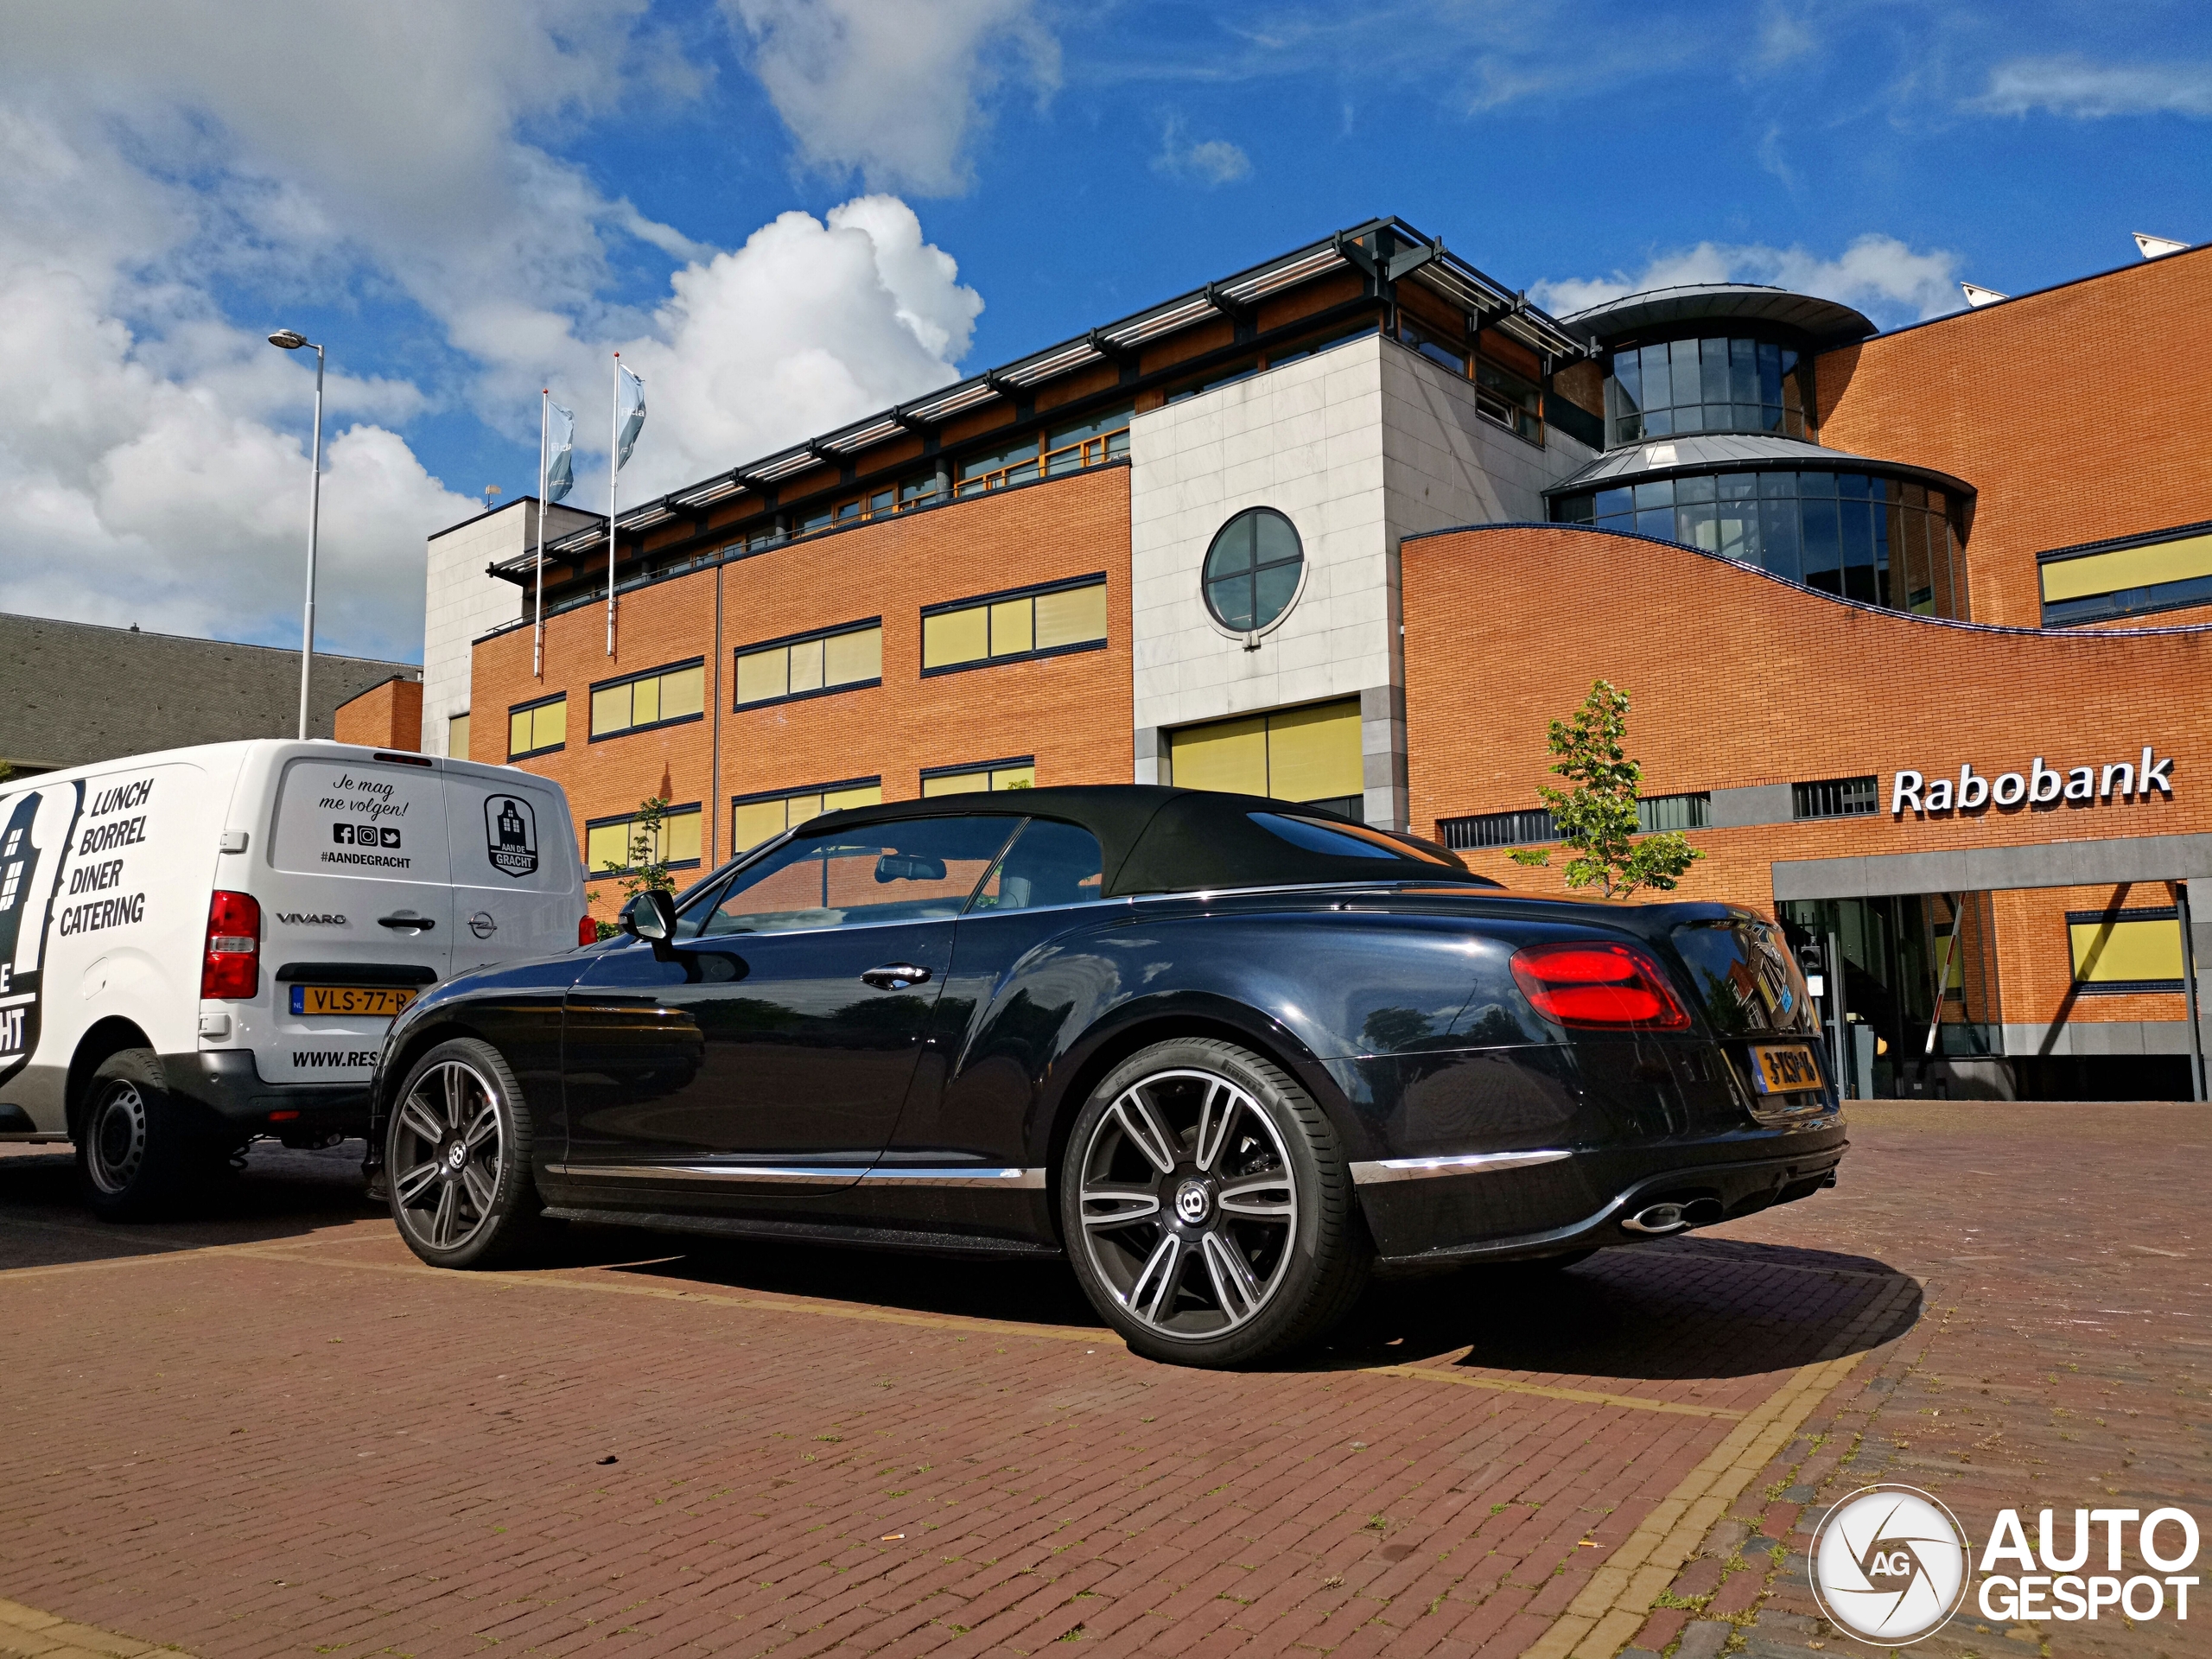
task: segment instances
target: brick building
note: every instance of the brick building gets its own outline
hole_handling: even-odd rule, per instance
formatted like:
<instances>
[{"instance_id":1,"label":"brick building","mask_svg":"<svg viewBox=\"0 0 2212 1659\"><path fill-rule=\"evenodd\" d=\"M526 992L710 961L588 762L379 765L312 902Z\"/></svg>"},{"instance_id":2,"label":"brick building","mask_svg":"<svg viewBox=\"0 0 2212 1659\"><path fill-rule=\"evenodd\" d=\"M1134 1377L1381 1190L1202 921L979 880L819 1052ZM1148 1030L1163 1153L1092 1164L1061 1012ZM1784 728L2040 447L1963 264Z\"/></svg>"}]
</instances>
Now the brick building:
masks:
<instances>
[{"instance_id":1,"label":"brick building","mask_svg":"<svg viewBox=\"0 0 2212 1659\"><path fill-rule=\"evenodd\" d=\"M709 867L828 806L963 791L1131 779L1274 793L1444 841L1516 888L1557 891L1560 877L1505 856L1554 834L1537 800L1546 727L1602 675L1630 691L1650 827L1681 828L1707 853L1681 891L1751 904L1840 958L1827 995L1835 1056L1858 1094L2188 1096L2192 1086L2184 979L2188 877L2212 872L2212 798L2202 793L2212 621L2212 474L2196 388L2212 367L2212 254L2190 251L1885 334L1847 306L1770 289L1722 284L1632 296L1557 320L1397 219L1373 221L622 514L610 601L604 520L549 534L540 642L534 548L511 546L485 573L433 563L433 614L509 618L475 639L468 663L425 672L425 743L539 770L566 786L594 871L625 860L641 800L666 798L665 856ZM2160 340L2161 372L2134 380L2125 420L2108 409L2109 365L2145 338Z\"/></svg>"}]
</instances>

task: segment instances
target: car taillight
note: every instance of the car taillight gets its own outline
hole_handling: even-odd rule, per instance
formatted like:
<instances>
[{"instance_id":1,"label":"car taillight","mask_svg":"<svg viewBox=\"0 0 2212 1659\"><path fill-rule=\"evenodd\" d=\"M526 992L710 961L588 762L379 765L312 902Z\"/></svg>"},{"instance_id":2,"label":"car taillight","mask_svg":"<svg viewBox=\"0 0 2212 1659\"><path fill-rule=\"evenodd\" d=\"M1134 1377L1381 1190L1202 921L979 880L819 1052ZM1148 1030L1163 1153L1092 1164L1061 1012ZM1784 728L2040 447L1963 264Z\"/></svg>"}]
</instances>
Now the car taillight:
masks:
<instances>
[{"instance_id":1,"label":"car taillight","mask_svg":"<svg viewBox=\"0 0 2212 1659\"><path fill-rule=\"evenodd\" d=\"M218 889L212 896L207 924L200 995L203 999L245 1000L257 995L261 911L257 899L244 893Z\"/></svg>"},{"instance_id":2,"label":"car taillight","mask_svg":"<svg viewBox=\"0 0 2212 1659\"><path fill-rule=\"evenodd\" d=\"M597 925L594 919L587 913L580 919L577 943L579 947L594 944L597 941Z\"/></svg>"},{"instance_id":3,"label":"car taillight","mask_svg":"<svg viewBox=\"0 0 2212 1659\"><path fill-rule=\"evenodd\" d=\"M1518 950L1510 960L1511 972L1536 1011L1566 1026L1580 1027L1681 1030L1691 1024L1688 1013L1667 984L1663 970L1651 954L1634 945L1598 941L1536 944Z\"/></svg>"}]
</instances>

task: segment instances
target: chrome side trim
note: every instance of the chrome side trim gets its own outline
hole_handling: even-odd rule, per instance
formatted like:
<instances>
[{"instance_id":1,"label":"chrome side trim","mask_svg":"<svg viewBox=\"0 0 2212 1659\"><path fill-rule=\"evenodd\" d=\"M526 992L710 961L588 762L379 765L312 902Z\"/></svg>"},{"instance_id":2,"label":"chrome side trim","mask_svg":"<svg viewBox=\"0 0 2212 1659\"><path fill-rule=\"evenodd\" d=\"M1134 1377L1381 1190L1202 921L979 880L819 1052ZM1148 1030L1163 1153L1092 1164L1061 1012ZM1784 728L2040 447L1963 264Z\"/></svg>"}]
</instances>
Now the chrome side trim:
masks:
<instances>
[{"instance_id":1,"label":"chrome side trim","mask_svg":"<svg viewBox=\"0 0 2212 1659\"><path fill-rule=\"evenodd\" d=\"M549 1173L559 1177L577 1179L648 1179L841 1186L854 1185L862 1176L865 1166L738 1166L721 1164L600 1165L550 1164Z\"/></svg>"},{"instance_id":2,"label":"chrome side trim","mask_svg":"<svg viewBox=\"0 0 2212 1659\"><path fill-rule=\"evenodd\" d=\"M1005 1191L1043 1191L1046 1185L1046 1169L995 1166L895 1166L703 1164L586 1165L550 1164L548 1173L561 1178L730 1182L803 1185L840 1186L870 1184L902 1184L912 1186L993 1189Z\"/></svg>"},{"instance_id":3,"label":"chrome side trim","mask_svg":"<svg viewBox=\"0 0 2212 1659\"><path fill-rule=\"evenodd\" d=\"M900 1184L936 1187L1041 1191L1046 1186L1046 1171L1043 1168L957 1166L947 1167L878 1166L869 1169L860 1177L861 1184Z\"/></svg>"},{"instance_id":4,"label":"chrome side trim","mask_svg":"<svg viewBox=\"0 0 2212 1659\"><path fill-rule=\"evenodd\" d=\"M1564 1148L1482 1154L1475 1154L1353 1162L1350 1166L1355 1185L1479 1173L1552 1163L1570 1158L1573 1153Z\"/></svg>"}]
</instances>

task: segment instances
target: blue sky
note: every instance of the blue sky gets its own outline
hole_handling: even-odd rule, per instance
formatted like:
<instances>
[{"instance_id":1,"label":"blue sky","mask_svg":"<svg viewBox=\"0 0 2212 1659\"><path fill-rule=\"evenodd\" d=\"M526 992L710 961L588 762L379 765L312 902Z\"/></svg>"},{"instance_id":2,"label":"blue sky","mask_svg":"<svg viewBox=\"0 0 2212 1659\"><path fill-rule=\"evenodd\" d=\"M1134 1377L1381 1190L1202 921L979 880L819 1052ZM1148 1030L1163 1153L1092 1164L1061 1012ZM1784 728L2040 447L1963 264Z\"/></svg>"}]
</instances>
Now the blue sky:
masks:
<instances>
[{"instance_id":1,"label":"blue sky","mask_svg":"<svg viewBox=\"0 0 2212 1659\"><path fill-rule=\"evenodd\" d=\"M0 77L0 373L34 391L0 413L0 608L276 643L296 638L308 374L259 338L284 323L327 343L333 373L325 512L324 644L407 659L420 653L422 537L467 514L487 483L508 498L535 488L537 389L550 383L582 417L577 505L602 507L608 353L619 347L646 373L652 413L623 486L632 501L1109 319L1376 213L1400 213L1499 278L1561 311L1631 286L1732 276L1834 294L1891 326L1955 307L1960 278L2014 294L2132 261L2135 230L2196 242L2212 235L2212 17L2201 4L1513 4L1425 0L1363 7L1039 0L393 0L378 9L303 7L281 0L83 1L17 19Z\"/></svg>"}]
</instances>

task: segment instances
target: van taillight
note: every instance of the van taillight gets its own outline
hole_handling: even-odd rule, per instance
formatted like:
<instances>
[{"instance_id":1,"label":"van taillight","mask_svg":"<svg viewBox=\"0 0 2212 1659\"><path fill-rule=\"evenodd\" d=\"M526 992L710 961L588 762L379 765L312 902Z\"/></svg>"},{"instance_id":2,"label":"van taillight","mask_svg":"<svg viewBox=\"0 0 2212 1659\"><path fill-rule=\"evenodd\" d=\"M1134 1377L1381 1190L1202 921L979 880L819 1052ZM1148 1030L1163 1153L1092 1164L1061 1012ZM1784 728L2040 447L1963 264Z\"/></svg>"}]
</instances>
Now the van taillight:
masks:
<instances>
[{"instance_id":1,"label":"van taillight","mask_svg":"<svg viewBox=\"0 0 2212 1659\"><path fill-rule=\"evenodd\" d=\"M261 912L257 899L245 893L219 890L212 895L207 926L200 995L203 999L246 1000L257 995Z\"/></svg>"},{"instance_id":2,"label":"van taillight","mask_svg":"<svg viewBox=\"0 0 2212 1659\"><path fill-rule=\"evenodd\" d=\"M596 921L588 914L581 918L578 931L578 947L596 944L598 936Z\"/></svg>"},{"instance_id":3,"label":"van taillight","mask_svg":"<svg viewBox=\"0 0 2212 1659\"><path fill-rule=\"evenodd\" d=\"M1691 1024L1688 1013L1667 984L1663 970L1651 954L1632 944L1592 941L1532 945L1517 951L1510 960L1511 972L1537 1012L1569 1027L1682 1030Z\"/></svg>"}]
</instances>

